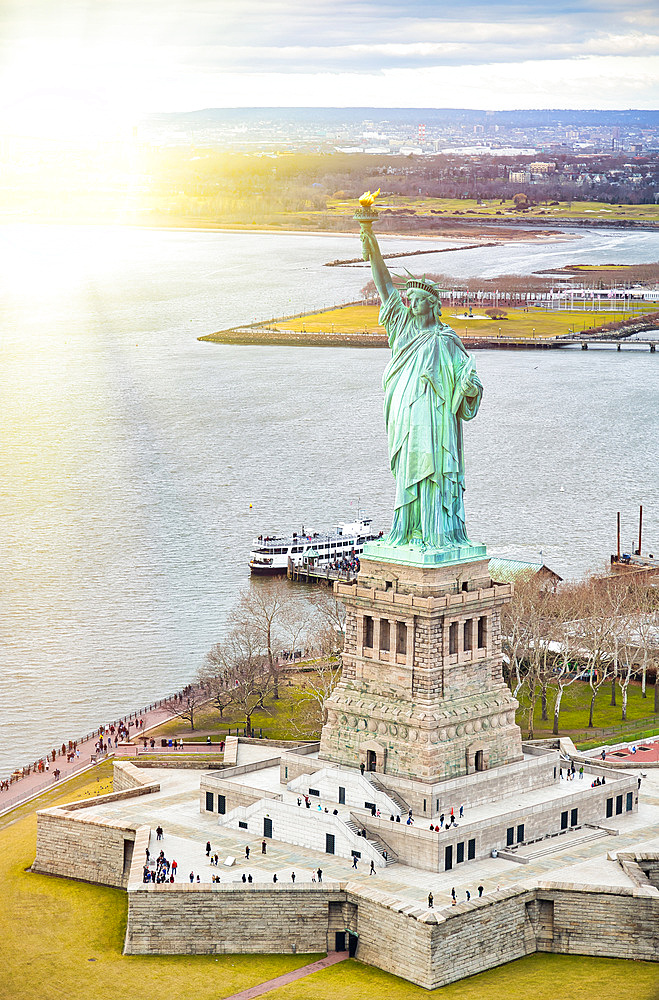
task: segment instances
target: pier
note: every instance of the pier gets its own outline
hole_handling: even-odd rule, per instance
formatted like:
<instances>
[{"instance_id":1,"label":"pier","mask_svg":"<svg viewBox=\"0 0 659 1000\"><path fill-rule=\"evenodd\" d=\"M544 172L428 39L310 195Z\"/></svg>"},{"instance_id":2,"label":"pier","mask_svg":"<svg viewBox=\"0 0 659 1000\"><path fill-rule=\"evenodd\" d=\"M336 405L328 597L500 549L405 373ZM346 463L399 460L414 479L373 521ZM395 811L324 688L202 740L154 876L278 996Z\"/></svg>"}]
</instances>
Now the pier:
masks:
<instances>
[{"instance_id":1,"label":"pier","mask_svg":"<svg viewBox=\"0 0 659 1000\"><path fill-rule=\"evenodd\" d=\"M287 577L291 582L310 584L323 584L329 587L337 580L348 583L354 583L357 578L357 570L346 570L330 569L328 565L315 566L311 563L296 566L289 557L287 572Z\"/></svg>"}]
</instances>

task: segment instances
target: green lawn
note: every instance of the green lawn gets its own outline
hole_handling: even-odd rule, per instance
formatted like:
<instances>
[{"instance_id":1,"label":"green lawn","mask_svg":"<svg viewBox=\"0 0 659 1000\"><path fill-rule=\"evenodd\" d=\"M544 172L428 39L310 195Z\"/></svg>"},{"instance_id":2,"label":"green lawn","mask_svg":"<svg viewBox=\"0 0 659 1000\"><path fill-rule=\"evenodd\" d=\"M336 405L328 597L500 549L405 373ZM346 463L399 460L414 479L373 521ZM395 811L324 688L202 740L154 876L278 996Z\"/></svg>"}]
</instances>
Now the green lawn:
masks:
<instances>
[{"instance_id":1,"label":"green lawn","mask_svg":"<svg viewBox=\"0 0 659 1000\"><path fill-rule=\"evenodd\" d=\"M635 305L628 311L603 312L581 309L548 311L532 308L527 311L517 308L506 309L507 316L504 320L466 319L459 314L465 311L463 306L453 310L447 306L443 306L443 319L462 337L527 338L548 338L591 329L607 324L641 316L656 311L655 303ZM384 335L385 331L378 323L379 306L351 305L310 314L290 320L266 324L269 329L308 333L322 332L339 334L364 333ZM481 311L474 307L474 313Z\"/></svg>"},{"instance_id":2,"label":"green lawn","mask_svg":"<svg viewBox=\"0 0 659 1000\"><path fill-rule=\"evenodd\" d=\"M595 702L594 719L595 733L588 729L589 710L592 693L588 683L577 681L565 689L562 700L559 722L560 734L587 738L597 734L597 730L607 730L622 726L621 709L622 700L620 689L616 688L616 706L611 706L611 683L606 683L600 687ZM627 722L630 731L640 728L636 720L643 720L640 729L655 728L659 733L659 715L653 714L654 692L652 685L648 685L647 698L643 699L640 684L630 684L628 689ZM541 718L541 704L539 696L534 713L534 734L536 738L551 734L556 689L552 686L548 691L548 721L543 722ZM517 721L525 735L528 730L528 696L525 688L520 697L520 709L517 714Z\"/></svg>"},{"instance_id":3,"label":"green lawn","mask_svg":"<svg viewBox=\"0 0 659 1000\"><path fill-rule=\"evenodd\" d=\"M111 767L107 762L88 774L53 789L38 800L0 819L0 868L5 900L0 918L0 1000L77 1000L118 995L177 1000L215 1000L313 961L317 955L276 956L123 956L121 951L125 932L127 901L124 891L27 872L35 853L36 823L35 809L108 791L111 787ZM640 1000L657 1000L657 967L651 963L545 955L535 955L444 988L438 995L445 1000L587 1000L615 1000L624 995ZM429 995L427 991L351 960L272 993L272 1000L361 1000L365 997L416 1000Z\"/></svg>"},{"instance_id":4,"label":"green lawn","mask_svg":"<svg viewBox=\"0 0 659 1000\"><path fill-rule=\"evenodd\" d=\"M265 708L257 710L252 716L252 728L258 735L261 728L266 739L304 739L318 737L320 732L320 715L316 704L300 686L290 686L284 679L279 686L280 697L276 700L271 697L266 701ZM201 707L195 716L195 730L191 731L189 723L179 719L172 719L148 735L156 738L177 736L185 739L205 741L206 735L218 733L224 733L231 727L235 735L236 725L241 724L241 733L246 719L231 707L224 711L224 718L220 719L219 712L209 703Z\"/></svg>"},{"instance_id":5,"label":"green lawn","mask_svg":"<svg viewBox=\"0 0 659 1000\"><path fill-rule=\"evenodd\" d=\"M403 209L416 215L427 215L439 213L449 217L464 215L466 220L495 218L500 219L545 217L548 222L554 220L599 220L610 221L630 220L659 222L659 205L652 204L632 205L621 205L583 201L561 202L557 205L539 204L523 212L511 211L514 202L510 199L501 204L499 199L486 199L484 204L479 205L475 199L447 199L424 197L408 197L396 195L382 195L376 203L376 208L381 211L385 209L398 210ZM355 214L355 200L329 198L326 212L340 215Z\"/></svg>"}]
</instances>

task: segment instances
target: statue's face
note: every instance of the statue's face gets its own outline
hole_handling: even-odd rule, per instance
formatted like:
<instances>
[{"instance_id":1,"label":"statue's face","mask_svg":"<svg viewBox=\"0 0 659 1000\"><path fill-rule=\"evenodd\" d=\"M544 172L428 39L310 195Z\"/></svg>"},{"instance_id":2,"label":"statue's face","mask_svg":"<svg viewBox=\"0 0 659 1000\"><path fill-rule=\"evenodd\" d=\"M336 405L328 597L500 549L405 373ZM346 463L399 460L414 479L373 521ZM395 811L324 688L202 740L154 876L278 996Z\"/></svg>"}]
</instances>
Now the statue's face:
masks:
<instances>
[{"instance_id":1,"label":"statue's face","mask_svg":"<svg viewBox=\"0 0 659 1000\"><path fill-rule=\"evenodd\" d=\"M411 311L414 316L423 317L434 315L434 306L435 302L434 298L427 293L420 289L412 288L408 294L408 299Z\"/></svg>"}]
</instances>

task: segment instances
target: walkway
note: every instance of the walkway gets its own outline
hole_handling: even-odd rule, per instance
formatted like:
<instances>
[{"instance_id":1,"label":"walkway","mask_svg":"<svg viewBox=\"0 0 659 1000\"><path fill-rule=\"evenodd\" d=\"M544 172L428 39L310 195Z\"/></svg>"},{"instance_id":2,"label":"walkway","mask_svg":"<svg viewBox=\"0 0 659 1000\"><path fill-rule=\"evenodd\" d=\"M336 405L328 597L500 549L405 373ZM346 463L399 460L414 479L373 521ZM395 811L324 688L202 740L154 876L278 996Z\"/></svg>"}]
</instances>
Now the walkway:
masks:
<instances>
[{"instance_id":1,"label":"walkway","mask_svg":"<svg viewBox=\"0 0 659 1000\"><path fill-rule=\"evenodd\" d=\"M252 1000L270 991L287 985L297 980L345 960L349 957L348 951L342 952L331 952L324 958L293 971L224 998L224 1000Z\"/></svg>"},{"instance_id":2,"label":"walkway","mask_svg":"<svg viewBox=\"0 0 659 1000\"><path fill-rule=\"evenodd\" d=\"M61 747L57 749L55 761L51 758L49 762L50 770L46 772L32 771L11 784L8 789L0 792L0 816L44 791L91 767L96 761L95 745L98 739L98 729L76 743L80 756L67 763L66 754L61 754ZM140 735L156 728L163 723L177 716L182 708L182 704L170 699L159 702L152 708L140 712L132 713L120 721L134 720L130 725L131 740L137 733L135 719L142 719L145 723L139 730ZM53 772L57 768L60 772L59 780L55 778ZM112 720L114 724L121 720Z\"/></svg>"}]
</instances>

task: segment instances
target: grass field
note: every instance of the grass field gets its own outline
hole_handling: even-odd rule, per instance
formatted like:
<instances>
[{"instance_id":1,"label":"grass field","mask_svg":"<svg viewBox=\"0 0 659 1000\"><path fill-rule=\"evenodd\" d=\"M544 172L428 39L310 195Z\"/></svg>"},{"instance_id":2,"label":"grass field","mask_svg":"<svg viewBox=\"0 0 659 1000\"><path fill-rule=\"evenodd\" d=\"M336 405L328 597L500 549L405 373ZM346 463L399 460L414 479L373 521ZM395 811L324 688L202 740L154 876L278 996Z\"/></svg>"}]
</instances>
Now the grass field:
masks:
<instances>
[{"instance_id":1,"label":"grass field","mask_svg":"<svg viewBox=\"0 0 659 1000\"><path fill-rule=\"evenodd\" d=\"M216 1000L299 967L319 957L315 955L125 956L121 954L126 924L127 897L124 891L29 873L35 852L36 820L35 809L111 790L110 764L101 764L97 770L54 789L42 798L0 819L0 870L5 898L0 917L0 1000L79 1000L116 995L179 1000ZM565 1000L617 1000L624 995L639 1000L657 1000L657 966L651 963L551 955L534 955L441 989L436 995L445 1000ZM429 993L395 977L350 960L266 995L276 1000L361 1000L366 997L394 1000L420 1000Z\"/></svg>"},{"instance_id":2,"label":"grass field","mask_svg":"<svg viewBox=\"0 0 659 1000\"><path fill-rule=\"evenodd\" d=\"M592 693L588 683L578 681L566 688L562 699L559 723L561 735L586 738L593 732L587 729L590 703ZM627 724L630 730L638 728L637 720L643 720L642 728L655 728L659 733L659 715L653 714L654 694L653 686L647 688L648 697L643 700L640 684L633 683L628 687ZM594 724L599 730L622 727L621 710L622 697L618 687L616 691L617 706L611 706L611 683L606 683L600 687L595 701ZM536 738L551 735L556 688L550 687L548 691L548 721L541 721L541 704L539 696L534 711L534 734ZM528 730L528 700L525 688L519 696L520 706L516 720L525 734Z\"/></svg>"},{"instance_id":3,"label":"grass field","mask_svg":"<svg viewBox=\"0 0 659 1000\"><path fill-rule=\"evenodd\" d=\"M252 728L257 734L262 728L264 737L272 739L304 739L320 734L320 716L316 701L311 700L303 688L297 685L293 686L284 681L280 686L280 698L276 700L271 697L266 702L265 709L260 709L252 715ZM195 731L191 731L188 722L177 719L164 723L152 734L157 738L179 736L189 739L205 740L206 734L226 730L239 724L244 727L245 719L232 708L226 709L222 720L215 708L208 704L202 706L195 716Z\"/></svg>"},{"instance_id":4,"label":"grass field","mask_svg":"<svg viewBox=\"0 0 659 1000\"><path fill-rule=\"evenodd\" d=\"M376 206L378 210L405 210L421 216L434 214L449 216L462 215L467 218L488 219L534 218L543 216L547 221L562 220L644 221L659 222L659 205L654 204L632 205L615 205L599 202L561 202L557 205L540 204L522 212L513 210L513 200L506 200L502 205L499 198L487 200L481 205L474 199L456 199L414 198L395 195L385 195L378 199ZM329 198L327 212L340 215L348 214L353 215L355 210L355 200Z\"/></svg>"},{"instance_id":5,"label":"grass field","mask_svg":"<svg viewBox=\"0 0 659 1000\"><path fill-rule=\"evenodd\" d=\"M657 311L654 305L635 312L604 312L576 310L547 311L539 309L509 309L505 320L466 319L455 314L464 311L462 306L459 310L443 309L443 319L462 337L528 338L542 339L590 329L609 323ZM279 323L268 323L269 327L274 329L310 333L320 332L342 334L357 333L384 334L384 329L378 323L379 306L351 305L316 313Z\"/></svg>"}]
</instances>

